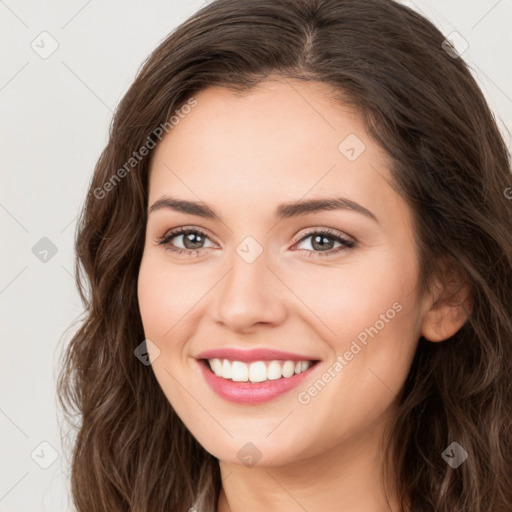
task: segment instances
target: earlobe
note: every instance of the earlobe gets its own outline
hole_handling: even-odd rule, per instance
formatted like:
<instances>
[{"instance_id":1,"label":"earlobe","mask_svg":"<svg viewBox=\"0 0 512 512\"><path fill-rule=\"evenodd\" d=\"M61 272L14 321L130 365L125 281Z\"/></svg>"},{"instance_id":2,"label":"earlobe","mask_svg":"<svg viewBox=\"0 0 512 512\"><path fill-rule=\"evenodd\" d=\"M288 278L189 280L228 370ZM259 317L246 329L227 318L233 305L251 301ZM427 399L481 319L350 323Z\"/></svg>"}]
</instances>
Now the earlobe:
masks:
<instances>
[{"instance_id":1,"label":"earlobe","mask_svg":"<svg viewBox=\"0 0 512 512\"><path fill-rule=\"evenodd\" d=\"M425 315L421 330L421 335L426 339L432 342L438 342L446 340L455 334L464 324L473 311L473 302L471 289L467 281L462 280L457 272L451 272L448 278L441 285L436 288L440 291L431 304L430 308Z\"/></svg>"}]
</instances>

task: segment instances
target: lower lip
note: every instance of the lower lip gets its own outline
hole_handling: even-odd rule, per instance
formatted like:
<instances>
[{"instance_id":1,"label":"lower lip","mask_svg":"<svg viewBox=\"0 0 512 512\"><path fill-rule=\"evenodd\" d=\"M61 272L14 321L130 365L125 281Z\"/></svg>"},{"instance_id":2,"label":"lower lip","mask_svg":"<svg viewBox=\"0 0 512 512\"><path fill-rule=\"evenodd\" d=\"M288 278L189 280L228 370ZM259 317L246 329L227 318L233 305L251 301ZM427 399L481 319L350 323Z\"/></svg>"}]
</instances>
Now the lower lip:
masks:
<instances>
[{"instance_id":1,"label":"lower lip","mask_svg":"<svg viewBox=\"0 0 512 512\"><path fill-rule=\"evenodd\" d=\"M236 382L219 377L207 367L208 363L203 361L198 361L201 370L206 381L209 385L220 397L232 402L243 404L259 404L273 399L289 391L302 383L316 364L304 371L291 377L255 383L247 382Z\"/></svg>"}]
</instances>

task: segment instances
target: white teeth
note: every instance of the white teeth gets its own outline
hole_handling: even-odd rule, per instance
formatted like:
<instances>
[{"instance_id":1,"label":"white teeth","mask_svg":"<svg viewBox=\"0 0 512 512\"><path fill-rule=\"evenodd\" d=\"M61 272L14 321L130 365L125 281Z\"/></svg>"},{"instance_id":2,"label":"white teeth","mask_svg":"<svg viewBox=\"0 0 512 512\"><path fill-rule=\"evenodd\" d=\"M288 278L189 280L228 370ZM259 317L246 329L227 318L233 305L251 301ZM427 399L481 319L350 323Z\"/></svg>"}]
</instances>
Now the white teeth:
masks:
<instances>
[{"instance_id":1,"label":"white teeth","mask_svg":"<svg viewBox=\"0 0 512 512\"><path fill-rule=\"evenodd\" d=\"M281 378L282 377L281 364L277 361L271 361L267 369L267 376L268 380L276 380Z\"/></svg>"},{"instance_id":2,"label":"white teeth","mask_svg":"<svg viewBox=\"0 0 512 512\"><path fill-rule=\"evenodd\" d=\"M218 376L222 376L223 374L222 362L218 359L213 359L211 360L210 361L210 365L213 372Z\"/></svg>"},{"instance_id":3,"label":"white teeth","mask_svg":"<svg viewBox=\"0 0 512 512\"><path fill-rule=\"evenodd\" d=\"M252 382L262 382L267 380L267 372L265 363L262 361L257 361L259 362L254 362L250 364L249 371L249 380Z\"/></svg>"},{"instance_id":4,"label":"white teeth","mask_svg":"<svg viewBox=\"0 0 512 512\"><path fill-rule=\"evenodd\" d=\"M310 361L294 361L288 360L284 361L276 360L269 361L268 364L264 361L257 361L250 363L246 363L239 361L222 360L217 358L208 360L210 366L212 370L217 376L237 382L263 382L267 380L276 380L282 378L288 378L301 373L309 368L313 362Z\"/></svg>"},{"instance_id":5,"label":"white teeth","mask_svg":"<svg viewBox=\"0 0 512 512\"><path fill-rule=\"evenodd\" d=\"M308 361L302 361L300 362L301 366L301 370L300 371L302 372L306 370L310 367L311 363Z\"/></svg>"},{"instance_id":6,"label":"white teeth","mask_svg":"<svg viewBox=\"0 0 512 512\"><path fill-rule=\"evenodd\" d=\"M231 371L231 365L229 361L227 360L223 360L222 370L222 374L220 376L227 379L231 379L232 372Z\"/></svg>"},{"instance_id":7,"label":"white teeth","mask_svg":"<svg viewBox=\"0 0 512 512\"><path fill-rule=\"evenodd\" d=\"M283 366L282 369L282 373L283 377L288 378L294 375L295 367L295 363L292 361L286 361Z\"/></svg>"},{"instance_id":8,"label":"white teeth","mask_svg":"<svg viewBox=\"0 0 512 512\"><path fill-rule=\"evenodd\" d=\"M247 364L239 361L233 361L231 368L231 380L238 382L247 382L249 379L249 373Z\"/></svg>"}]
</instances>

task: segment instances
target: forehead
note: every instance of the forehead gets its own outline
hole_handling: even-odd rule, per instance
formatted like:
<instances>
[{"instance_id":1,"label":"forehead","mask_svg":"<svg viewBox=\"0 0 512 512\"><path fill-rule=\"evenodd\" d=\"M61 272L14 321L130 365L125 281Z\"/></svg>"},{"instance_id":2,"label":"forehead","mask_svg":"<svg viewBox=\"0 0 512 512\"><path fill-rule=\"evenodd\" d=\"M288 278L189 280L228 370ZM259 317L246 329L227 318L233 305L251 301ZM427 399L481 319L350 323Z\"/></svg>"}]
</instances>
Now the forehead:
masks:
<instances>
[{"instance_id":1,"label":"forehead","mask_svg":"<svg viewBox=\"0 0 512 512\"><path fill-rule=\"evenodd\" d=\"M151 167L149 196L150 204L164 194L176 195L193 200L200 199L213 204L228 201L238 210L250 207L263 208L262 200L267 206L289 200L342 195L362 204L371 210L384 212L393 205L404 208L400 198L388 183L391 179L387 155L369 136L359 115L332 98L332 88L323 83L286 80L264 81L248 92L240 93L218 87L211 87L193 95L198 104L175 125L156 148Z\"/></svg>"}]
</instances>

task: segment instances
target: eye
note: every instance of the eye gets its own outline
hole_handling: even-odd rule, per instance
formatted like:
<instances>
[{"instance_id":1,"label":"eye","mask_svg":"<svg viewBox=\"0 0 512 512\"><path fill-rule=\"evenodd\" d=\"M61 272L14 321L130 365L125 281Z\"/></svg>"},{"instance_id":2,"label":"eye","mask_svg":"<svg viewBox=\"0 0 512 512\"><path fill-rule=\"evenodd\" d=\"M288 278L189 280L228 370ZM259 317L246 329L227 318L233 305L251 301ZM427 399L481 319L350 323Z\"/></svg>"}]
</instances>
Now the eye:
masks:
<instances>
[{"instance_id":1,"label":"eye","mask_svg":"<svg viewBox=\"0 0 512 512\"><path fill-rule=\"evenodd\" d=\"M165 249L177 254L177 255L194 256L199 254L200 249L211 247L214 245L206 246L204 245L206 241L211 241L207 234L201 229L181 227L170 231L156 241L158 245L162 245ZM311 238L308 244L311 248L303 248L298 250L305 250L308 254L308 256L319 257L329 256L356 247L356 243L328 229L323 229L312 231L301 238L295 245L300 244ZM174 245L176 244L182 245L182 247ZM338 247L334 246L338 243Z\"/></svg>"},{"instance_id":2,"label":"eye","mask_svg":"<svg viewBox=\"0 0 512 512\"><path fill-rule=\"evenodd\" d=\"M204 246L206 240L210 240L206 233L196 228L194 229L181 227L170 231L163 237L157 240L157 244L165 247L165 249L170 251L179 255L185 253L190 256L199 254L199 249L208 248ZM175 243L182 245L182 247L176 247Z\"/></svg>"},{"instance_id":3,"label":"eye","mask_svg":"<svg viewBox=\"0 0 512 512\"><path fill-rule=\"evenodd\" d=\"M312 231L301 238L296 245L302 243L307 240L312 239L305 245L311 248L302 249L300 250L305 250L309 253L308 256L317 257L331 256L340 252L352 249L356 247L356 243L352 240L345 238L338 234L328 229L322 229L320 230ZM334 246L338 243L338 247Z\"/></svg>"}]
</instances>

